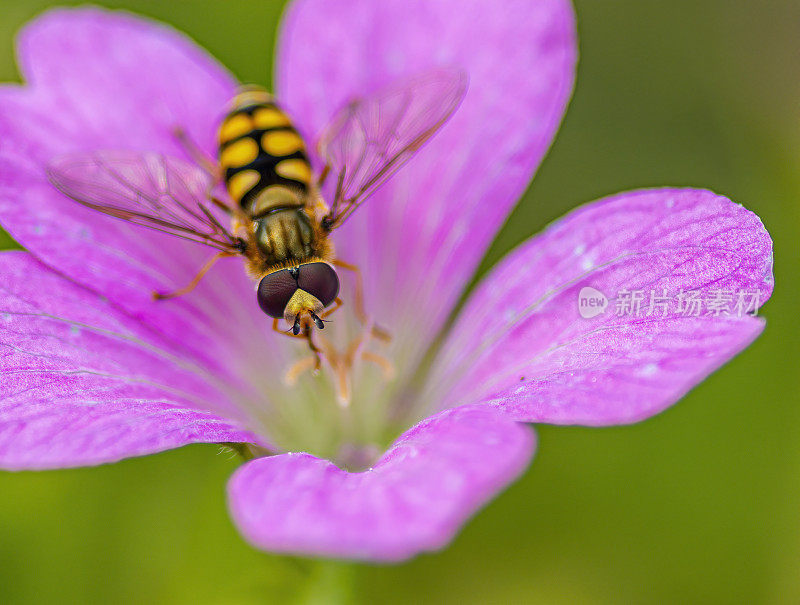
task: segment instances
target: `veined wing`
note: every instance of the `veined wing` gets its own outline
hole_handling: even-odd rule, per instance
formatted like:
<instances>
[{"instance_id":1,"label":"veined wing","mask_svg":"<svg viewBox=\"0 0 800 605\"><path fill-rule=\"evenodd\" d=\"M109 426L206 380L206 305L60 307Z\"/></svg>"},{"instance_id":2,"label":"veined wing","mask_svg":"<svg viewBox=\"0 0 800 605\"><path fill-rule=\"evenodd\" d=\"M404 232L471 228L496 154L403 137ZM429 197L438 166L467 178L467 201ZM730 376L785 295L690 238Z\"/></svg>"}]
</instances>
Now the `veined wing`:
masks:
<instances>
[{"instance_id":1,"label":"veined wing","mask_svg":"<svg viewBox=\"0 0 800 605\"><path fill-rule=\"evenodd\" d=\"M126 221L174 235L178 237L227 251L240 251L240 240L221 224L208 204L212 179L203 170L183 160L154 153L116 150L103 150L83 153L75 153L57 157L48 166L48 176L53 185L64 194L85 206Z\"/></svg>"},{"instance_id":2,"label":"veined wing","mask_svg":"<svg viewBox=\"0 0 800 605\"><path fill-rule=\"evenodd\" d=\"M342 109L332 120L321 136L318 147L331 177L336 179L336 187L327 224L332 229L341 225L355 209L393 175L444 125L457 109L466 94L468 78L464 72L451 69L436 69L395 84L372 97L355 100Z\"/></svg>"}]
</instances>

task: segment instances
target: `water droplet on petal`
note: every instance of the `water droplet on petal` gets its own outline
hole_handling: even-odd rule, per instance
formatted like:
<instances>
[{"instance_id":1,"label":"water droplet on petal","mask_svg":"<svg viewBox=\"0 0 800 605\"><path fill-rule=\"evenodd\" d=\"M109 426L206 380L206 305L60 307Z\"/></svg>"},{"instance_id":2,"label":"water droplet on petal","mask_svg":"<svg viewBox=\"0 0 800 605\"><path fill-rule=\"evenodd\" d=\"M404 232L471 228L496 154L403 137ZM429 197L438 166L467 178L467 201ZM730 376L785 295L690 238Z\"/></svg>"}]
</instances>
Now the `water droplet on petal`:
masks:
<instances>
[{"instance_id":1,"label":"water droplet on petal","mask_svg":"<svg viewBox=\"0 0 800 605\"><path fill-rule=\"evenodd\" d=\"M659 369L657 363L649 363L644 366L640 370L639 374L643 376L651 376L655 374Z\"/></svg>"}]
</instances>

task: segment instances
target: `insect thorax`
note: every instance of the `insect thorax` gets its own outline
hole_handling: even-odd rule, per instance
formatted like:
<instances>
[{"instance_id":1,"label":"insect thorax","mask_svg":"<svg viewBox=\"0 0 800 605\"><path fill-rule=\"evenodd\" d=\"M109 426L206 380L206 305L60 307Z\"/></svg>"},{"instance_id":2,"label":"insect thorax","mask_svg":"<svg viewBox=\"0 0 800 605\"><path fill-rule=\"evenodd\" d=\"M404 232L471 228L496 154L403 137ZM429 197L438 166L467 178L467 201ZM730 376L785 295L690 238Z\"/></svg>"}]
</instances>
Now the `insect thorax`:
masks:
<instances>
[{"instance_id":1,"label":"insect thorax","mask_svg":"<svg viewBox=\"0 0 800 605\"><path fill-rule=\"evenodd\" d=\"M299 264L314 256L319 256L316 234L312 223L305 211L301 208L281 208L254 220L253 229L253 241L263 259L264 264L268 266Z\"/></svg>"}]
</instances>

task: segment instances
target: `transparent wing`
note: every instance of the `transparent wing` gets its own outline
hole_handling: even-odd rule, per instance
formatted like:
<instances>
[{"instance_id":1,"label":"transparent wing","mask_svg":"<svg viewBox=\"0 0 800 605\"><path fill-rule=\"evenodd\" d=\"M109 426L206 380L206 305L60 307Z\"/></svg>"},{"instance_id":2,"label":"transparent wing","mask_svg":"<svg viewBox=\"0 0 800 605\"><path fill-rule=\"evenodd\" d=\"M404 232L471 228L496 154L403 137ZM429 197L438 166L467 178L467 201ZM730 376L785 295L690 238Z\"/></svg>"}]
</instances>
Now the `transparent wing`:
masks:
<instances>
[{"instance_id":1,"label":"transparent wing","mask_svg":"<svg viewBox=\"0 0 800 605\"><path fill-rule=\"evenodd\" d=\"M318 149L325 162L331 178L336 178L336 188L327 222L332 229L340 226L352 212L403 166L451 117L465 96L467 88L467 75L462 71L447 69L436 69L396 84L372 97L354 100L337 113L323 133L318 144Z\"/></svg>"},{"instance_id":2,"label":"transparent wing","mask_svg":"<svg viewBox=\"0 0 800 605\"><path fill-rule=\"evenodd\" d=\"M161 231L192 241L228 251L239 251L240 241L221 224L208 204L211 177L199 168L182 160L154 153L112 150L61 155L48 165L48 176L53 185L64 194L85 206L132 223Z\"/></svg>"}]
</instances>

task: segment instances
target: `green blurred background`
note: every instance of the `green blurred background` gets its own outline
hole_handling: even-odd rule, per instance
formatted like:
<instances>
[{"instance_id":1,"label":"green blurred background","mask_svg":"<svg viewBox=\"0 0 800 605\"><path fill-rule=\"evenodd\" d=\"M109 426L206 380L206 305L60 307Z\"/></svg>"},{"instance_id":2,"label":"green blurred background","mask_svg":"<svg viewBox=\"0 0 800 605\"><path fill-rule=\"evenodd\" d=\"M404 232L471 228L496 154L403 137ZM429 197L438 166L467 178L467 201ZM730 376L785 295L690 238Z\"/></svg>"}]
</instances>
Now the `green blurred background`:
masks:
<instances>
[{"instance_id":1,"label":"green blurred background","mask_svg":"<svg viewBox=\"0 0 800 605\"><path fill-rule=\"evenodd\" d=\"M650 185L696 185L722 192L760 215L775 240L777 292L763 311L770 325L756 343L667 412L639 425L606 429L539 427L540 453L526 474L471 521L447 550L393 567L314 563L262 554L246 546L233 527L224 506L225 483L238 461L213 446L197 446L99 468L39 473L0 474L0 603L104 602L233 603L335 602L350 590L356 603L800 603L800 410L798 394L800 187L800 4L795 0L670 0L581 0L577 3L581 56L576 92L560 133L535 182L496 241L483 270L513 246L576 205L621 190ZM275 28L284 3L265 0L226 2L131 0L102 3L162 19L189 33L244 80L269 83ZM52 2L42 0L2 0L0 7L0 80L17 80L11 41L18 27Z\"/></svg>"}]
</instances>

